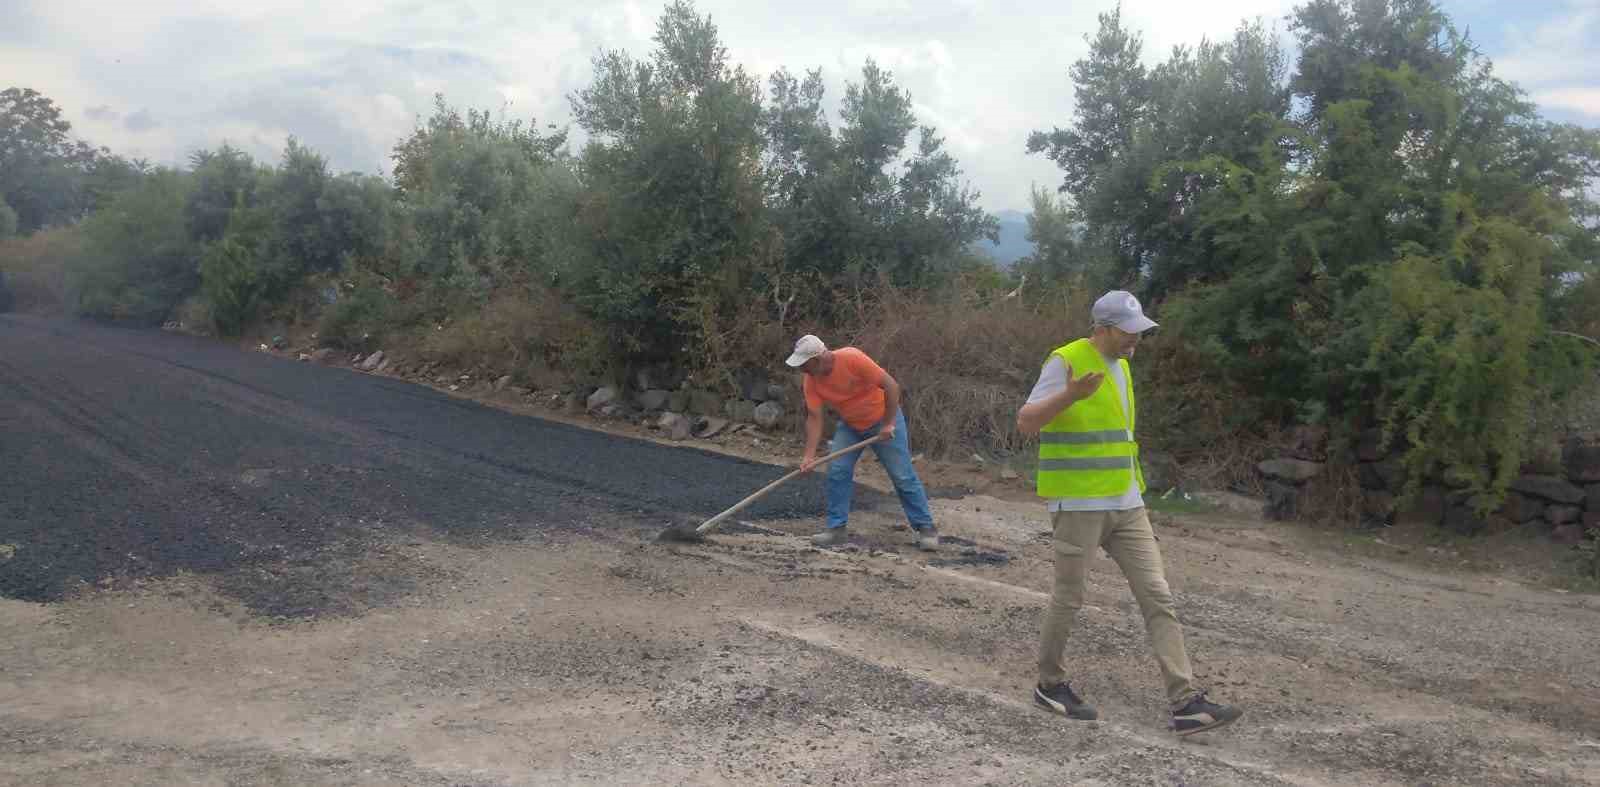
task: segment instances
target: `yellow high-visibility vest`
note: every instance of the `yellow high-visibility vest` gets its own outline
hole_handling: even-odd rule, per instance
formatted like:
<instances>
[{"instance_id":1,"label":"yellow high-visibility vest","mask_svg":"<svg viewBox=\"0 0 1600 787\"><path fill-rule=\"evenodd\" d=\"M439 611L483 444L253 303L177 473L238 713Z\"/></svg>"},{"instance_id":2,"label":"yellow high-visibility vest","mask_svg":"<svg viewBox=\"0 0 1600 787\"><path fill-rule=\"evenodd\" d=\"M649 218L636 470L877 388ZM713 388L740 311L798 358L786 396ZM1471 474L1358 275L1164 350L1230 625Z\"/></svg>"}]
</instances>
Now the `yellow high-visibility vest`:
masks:
<instances>
[{"instance_id":1,"label":"yellow high-visibility vest","mask_svg":"<svg viewBox=\"0 0 1600 787\"><path fill-rule=\"evenodd\" d=\"M1085 337L1055 349L1051 354L1064 360L1071 376L1079 377L1088 372L1099 372L1107 376L1092 395L1066 408L1041 429L1037 486L1039 496L1046 498L1114 497L1126 493L1134 482L1142 494L1146 489L1138 457L1138 446L1133 436L1136 410L1130 366L1124 358L1117 361L1127 382L1127 413L1125 418L1121 396L1099 351Z\"/></svg>"}]
</instances>

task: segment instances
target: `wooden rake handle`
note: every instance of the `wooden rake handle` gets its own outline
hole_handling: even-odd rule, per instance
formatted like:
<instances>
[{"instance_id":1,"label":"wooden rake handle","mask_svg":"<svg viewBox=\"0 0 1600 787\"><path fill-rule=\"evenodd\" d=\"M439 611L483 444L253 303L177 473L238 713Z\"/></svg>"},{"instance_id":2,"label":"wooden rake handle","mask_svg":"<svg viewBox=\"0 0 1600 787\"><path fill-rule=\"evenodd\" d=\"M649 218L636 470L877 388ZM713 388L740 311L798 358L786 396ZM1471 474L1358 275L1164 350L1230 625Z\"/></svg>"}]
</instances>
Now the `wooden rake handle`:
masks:
<instances>
[{"instance_id":1,"label":"wooden rake handle","mask_svg":"<svg viewBox=\"0 0 1600 787\"><path fill-rule=\"evenodd\" d=\"M802 474L802 470L798 468L774 481L703 523L696 528L695 533L704 534L724 520L786 482ZM855 444L818 458L814 464L819 465L841 456L861 449L873 443L883 441L887 435L880 433Z\"/></svg>"}]
</instances>

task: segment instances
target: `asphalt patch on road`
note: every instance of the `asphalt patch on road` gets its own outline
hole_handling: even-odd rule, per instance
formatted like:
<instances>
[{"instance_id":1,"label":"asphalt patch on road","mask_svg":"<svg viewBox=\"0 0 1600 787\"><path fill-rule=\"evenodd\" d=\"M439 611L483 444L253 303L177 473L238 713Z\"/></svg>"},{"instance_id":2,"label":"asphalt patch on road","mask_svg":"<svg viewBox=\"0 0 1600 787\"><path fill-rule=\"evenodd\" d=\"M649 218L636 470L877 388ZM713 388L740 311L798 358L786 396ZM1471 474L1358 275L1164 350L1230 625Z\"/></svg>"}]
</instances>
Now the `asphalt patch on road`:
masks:
<instances>
[{"instance_id":1,"label":"asphalt patch on road","mask_svg":"<svg viewBox=\"0 0 1600 787\"><path fill-rule=\"evenodd\" d=\"M401 381L243 351L215 342L167 333L0 315L0 571L0 597L52 602L89 590L186 572L213 577L218 588L256 614L286 617L350 614L395 602L429 577L419 568L361 557L397 539L439 540L473 548L513 541L655 533L672 521L703 521L786 473L788 468L602 433L508 413ZM814 474L781 486L740 513L746 522L821 516L825 508L822 478ZM893 499L860 485L855 492L857 509L888 509Z\"/></svg>"},{"instance_id":2,"label":"asphalt patch on road","mask_svg":"<svg viewBox=\"0 0 1600 787\"><path fill-rule=\"evenodd\" d=\"M1011 561L1010 554L1002 550L993 551L981 548L977 543L964 538L944 535L941 539L943 549L940 557L929 560L927 565L939 567L981 566L1005 565Z\"/></svg>"}]
</instances>

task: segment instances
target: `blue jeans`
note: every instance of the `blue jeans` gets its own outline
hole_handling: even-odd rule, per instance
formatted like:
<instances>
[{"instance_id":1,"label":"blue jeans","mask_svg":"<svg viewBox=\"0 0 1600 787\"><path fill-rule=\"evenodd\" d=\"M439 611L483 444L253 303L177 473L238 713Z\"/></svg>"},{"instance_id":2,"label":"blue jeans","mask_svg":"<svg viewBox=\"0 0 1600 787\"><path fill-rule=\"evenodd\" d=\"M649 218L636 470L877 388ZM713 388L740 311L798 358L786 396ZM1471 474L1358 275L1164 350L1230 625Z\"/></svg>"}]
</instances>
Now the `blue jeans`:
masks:
<instances>
[{"instance_id":1,"label":"blue jeans","mask_svg":"<svg viewBox=\"0 0 1600 787\"><path fill-rule=\"evenodd\" d=\"M889 441L870 445L893 483L904 511L913 529L918 530L934 527L926 493L911 460L905 417L902 410L896 416L894 437ZM827 528L837 528L847 525L851 505L854 467L863 451L856 451L829 461L826 480L827 510ZM841 419L828 449L829 453L840 450L878 433L879 424L858 432Z\"/></svg>"}]
</instances>

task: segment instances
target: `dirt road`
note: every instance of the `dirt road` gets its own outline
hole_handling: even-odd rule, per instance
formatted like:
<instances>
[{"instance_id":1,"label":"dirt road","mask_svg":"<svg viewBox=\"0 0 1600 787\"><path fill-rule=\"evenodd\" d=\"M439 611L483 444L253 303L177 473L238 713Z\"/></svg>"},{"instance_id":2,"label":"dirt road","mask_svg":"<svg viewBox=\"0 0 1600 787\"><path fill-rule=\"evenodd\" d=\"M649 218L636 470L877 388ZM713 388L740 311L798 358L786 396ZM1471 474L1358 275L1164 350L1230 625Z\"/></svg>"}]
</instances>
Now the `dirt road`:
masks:
<instances>
[{"instance_id":1,"label":"dirt road","mask_svg":"<svg viewBox=\"0 0 1600 787\"><path fill-rule=\"evenodd\" d=\"M889 498L866 493L850 547L816 551L805 542L822 499L815 478L787 487L710 545L663 547L648 540L666 521L710 515L785 471L777 467L512 415L397 381L291 362L179 337L0 316L0 698L0 783L21 785L182 784L500 785L505 784L760 784L1401 785L1600 784L1600 601L1489 578L1438 573L1327 550L1298 529L1221 516L1158 517L1158 528L1201 681L1249 712L1234 728L1180 742L1165 734L1159 680L1129 593L1109 560L1098 562L1074 645L1075 683L1100 708L1103 722L1067 722L1028 704L1038 623L1048 589L1050 551L1039 506L978 496L934 501L948 547L931 558L913 549Z\"/></svg>"}]
</instances>

